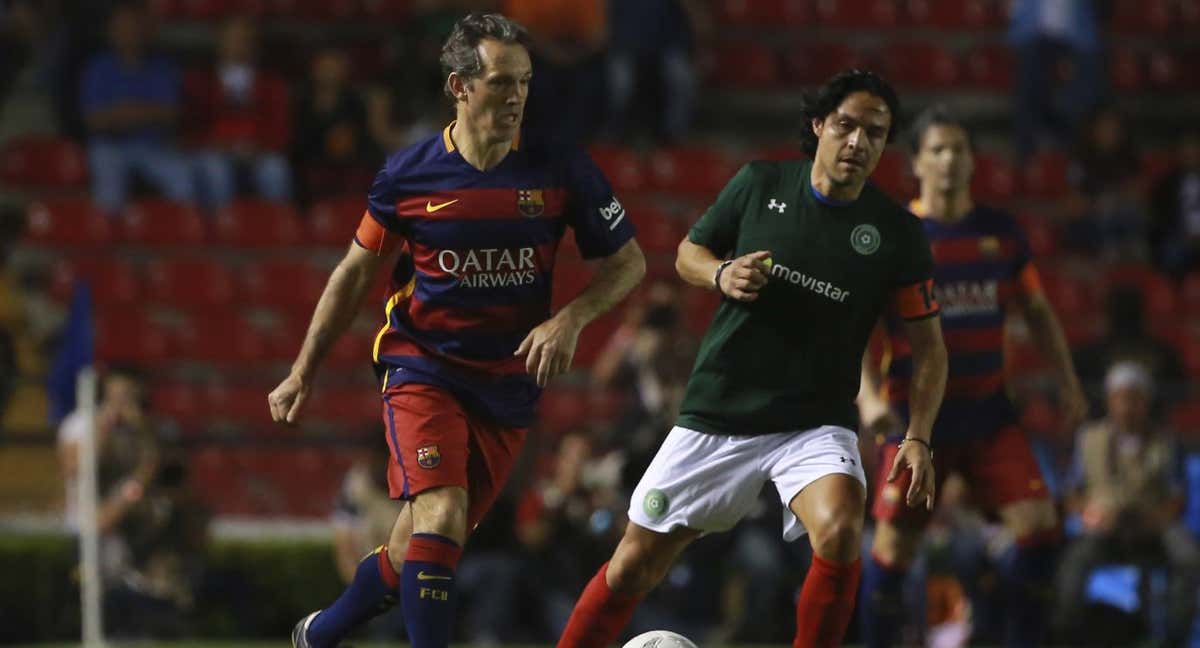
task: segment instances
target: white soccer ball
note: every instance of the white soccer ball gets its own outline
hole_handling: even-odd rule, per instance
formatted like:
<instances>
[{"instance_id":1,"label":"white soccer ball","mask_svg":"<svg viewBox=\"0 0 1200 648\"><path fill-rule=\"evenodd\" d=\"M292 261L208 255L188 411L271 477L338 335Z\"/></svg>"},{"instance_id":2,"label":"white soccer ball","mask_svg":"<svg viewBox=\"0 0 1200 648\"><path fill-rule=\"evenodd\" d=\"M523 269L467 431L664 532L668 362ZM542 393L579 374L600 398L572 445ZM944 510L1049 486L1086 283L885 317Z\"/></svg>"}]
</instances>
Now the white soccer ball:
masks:
<instances>
[{"instance_id":1,"label":"white soccer ball","mask_svg":"<svg viewBox=\"0 0 1200 648\"><path fill-rule=\"evenodd\" d=\"M656 630L639 635L626 643L622 648L698 648L694 642L676 633L662 630Z\"/></svg>"}]
</instances>

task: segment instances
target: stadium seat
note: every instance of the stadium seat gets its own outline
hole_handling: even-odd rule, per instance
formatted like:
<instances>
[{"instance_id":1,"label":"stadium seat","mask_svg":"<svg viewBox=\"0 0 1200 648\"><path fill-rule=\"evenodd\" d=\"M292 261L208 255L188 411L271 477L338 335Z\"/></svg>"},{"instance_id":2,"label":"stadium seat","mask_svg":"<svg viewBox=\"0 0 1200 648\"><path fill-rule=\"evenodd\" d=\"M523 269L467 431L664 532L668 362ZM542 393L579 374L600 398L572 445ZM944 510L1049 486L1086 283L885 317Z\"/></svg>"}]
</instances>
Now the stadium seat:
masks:
<instances>
[{"instance_id":1,"label":"stadium seat","mask_svg":"<svg viewBox=\"0 0 1200 648\"><path fill-rule=\"evenodd\" d=\"M67 139L52 137L25 136L9 140L0 151L0 184L6 185L11 189L27 190L31 189L52 190L77 189L83 186L87 178L87 165L85 153L77 143Z\"/></svg>"},{"instance_id":2,"label":"stadium seat","mask_svg":"<svg viewBox=\"0 0 1200 648\"><path fill-rule=\"evenodd\" d=\"M192 384L180 382L156 382L151 391L151 402L152 410L156 416L166 417L173 420L185 429L205 419L210 414L203 405L201 390Z\"/></svg>"},{"instance_id":3,"label":"stadium seat","mask_svg":"<svg viewBox=\"0 0 1200 648\"><path fill-rule=\"evenodd\" d=\"M308 241L314 244L344 249L350 244L366 209L365 198L361 195L349 195L319 201L310 208L307 218Z\"/></svg>"},{"instance_id":4,"label":"stadium seat","mask_svg":"<svg viewBox=\"0 0 1200 648\"><path fill-rule=\"evenodd\" d=\"M716 14L722 24L770 27L807 25L811 22L813 10L811 0L718 0L716 4Z\"/></svg>"},{"instance_id":5,"label":"stadium seat","mask_svg":"<svg viewBox=\"0 0 1200 648\"><path fill-rule=\"evenodd\" d=\"M1150 87L1159 90L1178 90L1183 89L1185 76L1181 60L1171 51L1164 49L1152 49L1149 54L1147 65L1147 75Z\"/></svg>"},{"instance_id":6,"label":"stadium seat","mask_svg":"<svg viewBox=\"0 0 1200 648\"><path fill-rule=\"evenodd\" d=\"M589 153L592 159L618 194L641 191L646 187L646 173L645 164L642 158L636 151L624 147L608 145L598 145L590 148Z\"/></svg>"},{"instance_id":7,"label":"stadium seat","mask_svg":"<svg viewBox=\"0 0 1200 648\"><path fill-rule=\"evenodd\" d=\"M301 240L301 227L294 209L289 205L257 199L241 199L219 212L216 218L216 229L218 241L223 244L236 247L285 247L297 245Z\"/></svg>"},{"instance_id":8,"label":"stadium seat","mask_svg":"<svg viewBox=\"0 0 1200 648\"><path fill-rule=\"evenodd\" d=\"M27 243L55 247L76 247L103 248L114 239L114 227L111 219L102 213L87 199L56 199L31 204L27 212Z\"/></svg>"},{"instance_id":9,"label":"stadium seat","mask_svg":"<svg viewBox=\"0 0 1200 648\"><path fill-rule=\"evenodd\" d=\"M1012 88L1013 70L1012 54L1010 48L999 45L986 45L967 51L966 58L964 80L972 86L997 92L1007 92Z\"/></svg>"},{"instance_id":10,"label":"stadium seat","mask_svg":"<svg viewBox=\"0 0 1200 648\"><path fill-rule=\"evenodd\" d=\"M737 43L719 46L715 56L716 68L713 73L719 85L743 88L769 88L775 85L781 80L779 55L770 47L756 41L745 41Z\"/></svg>"},{"instance_id":11,"label":"stadium seat","mask_svg":"<svg viewBox=\"0 0 1200 648\"><path fill-rule=\"evenodd\" d=\"M209 418L248 427L247 436L264 436L270 434L273 423L267 397L272 386L265 385L236 385L232 386L213 382L203 389L204 406L209 412Z\"/></svg>"},{"instance_id":12,"label":"stadium seat","mask_svg":"<svg viewBox=\"0 0 1200 648\"><path fill-rule=\"evenodd\" d=\"M1112 268L1108 271L1105 284L1110 289L1123 286L1134 287L1143 296L1146 319L1150 322L1160 318L1173 318L1176 314L1176 292L1170 280L1147 265L1125 265Z\"/></svg>"},{"instance_id":13,"label":"stadium seat","mask_svg":"<svg viewBox=\"0 0 1200 648\"><path fill-rule=\"evenodd\" d=\"M62 301L69 298L75 286L81 282L87 282L96 305L101 308L137 305L141 297L141 284L139 276L131 264L118 258L100 257L93 257L78 260L60 259L51 270L51 294Z\"/></svg>"},{"instance_id":14,"label":"stadium seat","mask_svg":"<svg viewBox=\"0 0 1200 648\"><path fill-rule=\"evenodd\" d=\"M328 271L307 262L275 261L248 263L238 273L242 303L246 305L302 309L314 307L324 288Z\"/></svg>"},{"instance_id":15,"label":"stadium seat","mask_svg":"<svg viewBox=\"0 0 1200 648\"><path fill-rule=\"evenodd\" d=\"M96 312L94 318L96 357L103 362L136 364L146 367L157 367L169 358L169 339L164 329L148 317L144 311L127 309L109 309Z\"/></svg>"},{"instance_id":16,"label":"stadium seat","mask_svg":"<svg viewBox=\"0 0 1200 648\"><path fill-rule=\"evenodd\" d=\"M686 301L686 314L685 319L689 329L696 334L702 334L706 331L713 316L721 300L720 295L714 291L693 291Z\"/></svg>"},{"instance_id":17,"label":"stadium seat","mask_svg":"<svg viewBox=\"0 0 1200 648\"><path fill-rule=\"evenodd\" d=\"M1068 189L1067 171L1068 167L1067 157L1061 152L1044 151L1039 153L1026 162L1022 174L1021 185L1029 196L1040 198L1058 198L1063 196Z\"/></svg>"},{"instance_id":18,"label":"stadium seat","mask_svg":"<svg viewBox=\"0 0 1200 648\"><path fill-rule=\"evenodd\" d=\"M884 28L894 27L901 21L901 15L896 0L866 0L859 2L851 0L815 0L814 12L816 21L824 25L860 29L865 27Z\"/></svg>"},{"instance_id":19,"label":"stadium seat","mask_svg":"<svg viewBox=\"0 0 1200 648\"><path fill-rule=\"evenodd\" d=\"M365 427L379 424L381 412L381 395L378 388L334 388L330 386L323 386L315 389L307 409L306 418L316 420L327 421L348 435L359 432Z\"/></svg>"},{"instance_id":20,"label":"stadium seat","mask_svg":"<svg viewBox=\"0 0 1200 648\"><path fill-rule=\"evenodd\" d=\"M373 19L385 19L398 22L406 18L409 12L409 0L362 0L362 12L366 16Z\"/></svg>"},{"instance_id":21,"label":"stadium seat","mask_svg":"<svg viewBox=\"0 0 1200 648\"><path fill-rule=\"evenodd\" d=\"M182 360L246 368L256 367L268 358L267 341L259 329L239 314L218 310L200 312L184 313L182 321L175 333L174 340L175 352Z\"/></svg>"},{"instance_id":22,"label":"stadium seat","mask_svg":"<svg viewBox=\"0 0 1200 648\"><path fill-rule=\"evenodd\" d=\"M1031 251L1035 259L1052 257L1058 252L1058 231L1055 225L1043 217L1028 215L1019 219L1023 230L1029 243Z\"/></svg>"},{"instance_id":23,"label":"stadium seat","mask_svg":"<svg viewBox=\"0 0 1200 648\"><path fill-rule=\"evenodd\" d=\"M371 365L376 330L369 333L358 331L351 331L341 337L331 350L325 361L329 367L337 369L360 369L367 370ZM383 320L380 316L379 326L383 326ZM299 349L298 345L293 352L293 357Z\"/></svg>"},{"instance_id":24,"label":"stadium seat","mask_svg":"<svg viewBox=\"0 0 1200 648\"><path fill-rule=\"evenodd\" d=\"M360 0L298 0L298 9L301 16L309 20L320 21L338 20L352 17L361 12Z\"/></svg>"},{"instance_id":25,"label":"stadium seat","mask_svg":"<svg viewBox=\"0 0 1200 648\"><path fill-rule=\"evenodd\" d=\"M988 0L908 0L906 6L908 18L916 25L954 31L973 29L997 29L1003 24L1004 16L996 2Z\"/></svg>"},{"instance_id":26,"label":"stadium seat","mask_svg":"<svg viewBox=\"0 0 1200 648\"><path fill-rule=\"evenodd\" d=\"M1171 412L1170 419L1171 425L1174 430L1185 438L1195 439L1200 438L1200 401L1193 400L1176 405Z\"/></svg>"},{"instance_id":27,"label":"stadium seat","mask_svg":"<svg viewBox=\"0 0 1200 648\"><path fill-rule=\"evenodd\" d=\"M735 170L730 162L718 150L704 147L680 147L659 150L651 156L650 169L654 187L662 191L708 200L712 200L731 178Z\"/></svg>"},{"instance_id":28,"label":"stadium seat","mask_svg":"<svg viewBox=\"0 0 1200 648\"><path fill-rule=\"evenodd\" d=\"M1113 0L1111 10L1112 16L1110 23L1118 32L1133 33L1142 33L1153 32L1164 33L1170 30L1172 26L1172 15L1168 0Z\"/></svg>"},{"instance_id":29,"label":"stadium seat","mask_svg":"<svg viewBox=\"0 0 1200 648\"><path fill-rule=\"evenodd\" d=\"M994 203L1008 201L1016 197L1017 189L1017 176L1013 164L1007 159L1000 156L981 151L977 151L974 157L975 163L974 177L972 179L972 192L978 200Z\"/></svg>"},{"instance_id":30,"label":"stadium seat","mask_svg":"<svg viewBox=\"0 0 1200 648\"><path fill-rule=\"evenodd\" d=\"M823 83L841 69L868 67L869 57L866 52L840 43L812 45L799 44L786 48L782 55L783 67L787 80L800 84L815 85Z\"/></svg>"},{"instance_id":31,"label":"stadium seat","mask_svg":"<svg viewBox=\"0 0 1200 648\"><path fill-rule=\"evenodd\" d=\"M910 199L917 195L917 187L915 179L912 175L909 157L897 147L890 147L884 151L871 177L871 182L894 198L903 205L907 205Z\"/></svg>"},{"instance_id":32,"label":"stadium seat","mask_svg":"<svg viewBox=\"0 0 1200 648\"><path fill-rule=\"evenodd\" d=\"M1099 301L1098 296L1093 289L1093 285L1075 278L1050 272L1050 268L1044 268L1041 273L1043 288L1050 303L1054 306L1057 313L1065 319L1093 317L1099 311Z\"/></svg>"},{"instance_id":33,"label":"stadium seat","mask_svg":"<svg viewBox=\"0 0 1200 648\"><path fill-rule=\"evenodd\" d=\"M1129 92L1140 90L1144 83L1144 73L1141 58L1137 51L1125 46L1116 46L1111 49L1109 64L1109 75L1114 86L1119 90Z\"/></svg>"},{"instance_id":34,"label":"stadium seat","mask_svg":"<svg viewBox=\"0 0 1200 648\"><path fill-rule=\"evenodd\" d=\"M949 88L958 83L960 76L960 64L955 54L946 50L945 46L910 42L908 43L893 43L886 48L884 58L885 66L892 81L901 87L926 88Z\"/></svg>"},{"instance_id":35,"label":"stadium seat","mask_svg":"<svg viewBox=\"0 0 1200 648\"><path fill-rule=\"evenodd\" d=\"M652 203L639 202L627 205L627 212L636 228L638 243L647 254L664 253L674 253L687 231L687 224L681 219L675 217L669 212Z\"/></svg>"},{"instance_id":36,"label":"stadium seat","mask_svg":"<svg viewBox=\"0 0 1200 648\"><path fill-rule=\"evenodd\" d=\"M233 271L226 264L210 259L193 258L177 260L162 259L149 263L146 269L147 283L147 297L153 302L188 309L220 307L232 304L236 293Z\"/></svg>"},{"instance_id":37,"label":"stadium seat","mask_svg":"<svg viewBox=\"0 0 1200 648\"><path fill-rule=\"evenodd\" d=\"M1195 315L1200 314L1200 272L1193 271L1186 276L1183 281L1180 288L1180 299L1185 310L1190 315Z\"/></svg>"},{"instance_id":38,"label":"stadium seat","mask_svg":"<svg viewBox=\"0 0 1200 648\"><path fill-rule=\"evenodd\" d=\"M142 199L128 206L121 215L120 220L124 240L129 243L150 246L196 246L204 244L207 235L207 222L202 214L193 206L175 203L165 199Z\"/></svg>"}]
</instances>

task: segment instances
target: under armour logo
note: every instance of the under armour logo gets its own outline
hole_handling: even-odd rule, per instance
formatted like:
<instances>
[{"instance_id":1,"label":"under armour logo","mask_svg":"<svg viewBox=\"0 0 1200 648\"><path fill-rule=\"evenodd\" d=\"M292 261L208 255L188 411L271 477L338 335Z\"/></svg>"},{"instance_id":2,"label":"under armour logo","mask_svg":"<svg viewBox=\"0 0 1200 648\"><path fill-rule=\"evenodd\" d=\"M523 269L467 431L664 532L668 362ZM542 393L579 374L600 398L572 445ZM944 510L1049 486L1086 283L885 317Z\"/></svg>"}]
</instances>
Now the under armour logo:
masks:
<instances>
[{"instance_id":1,"label":"under armour logo","mask_svg":"<svg viewBox=\"0 0 1200 648\"><path fill-rule=\"evenodd\" d=\"M853 465L857 465L856 460L852 458L848 459L848 458L843 456L840 459L842 463L850 462Z\"/></svg>"},{"instance_id":2,"label":"under armour logo","mask_svg":"<svg viewBox=\"0 0 1200 648\"><path fill-rule=\"evenodd\" d=\"M773 198L769 202L767 206L768 209L777 209L780 214L782 214L786 208L786 203L780 202Z\"/></svg>"}]
</instances>

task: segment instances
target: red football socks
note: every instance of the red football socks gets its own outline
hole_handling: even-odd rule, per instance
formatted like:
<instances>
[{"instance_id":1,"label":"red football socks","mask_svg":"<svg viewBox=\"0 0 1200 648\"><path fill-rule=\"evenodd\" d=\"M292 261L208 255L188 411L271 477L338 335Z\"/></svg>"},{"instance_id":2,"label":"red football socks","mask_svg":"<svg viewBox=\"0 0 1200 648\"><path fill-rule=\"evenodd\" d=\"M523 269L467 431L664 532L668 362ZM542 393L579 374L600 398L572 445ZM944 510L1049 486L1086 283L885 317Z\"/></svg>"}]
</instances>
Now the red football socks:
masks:
<instances>
[{"instance_id":1,"label":"red football socks","mask_svg":"<svg viewBox=\"0 0 1200 648\"><path fill-rule=\"evenodd\" d=\"M861 560L857 559L850 563L839 564L825 560L814 554L810 568L806 577L797 607L797 630L793 648L832 648L841 644L853 613L861 568Z\"/></svg>"},{"instance_id":2,"label":"red football socks","mask_svg":"<svg viewBox=\"0 0 1200 648\"><path fill-rule=\"evenodd\" d=\"M614 592L608 586L606 580L607 563L605 563L589 583L578 600L562 636L557 644L557 648L606 648L615 641L627 624L641 598L640 596L624 596Z\"/></svg>"}]
</instances>

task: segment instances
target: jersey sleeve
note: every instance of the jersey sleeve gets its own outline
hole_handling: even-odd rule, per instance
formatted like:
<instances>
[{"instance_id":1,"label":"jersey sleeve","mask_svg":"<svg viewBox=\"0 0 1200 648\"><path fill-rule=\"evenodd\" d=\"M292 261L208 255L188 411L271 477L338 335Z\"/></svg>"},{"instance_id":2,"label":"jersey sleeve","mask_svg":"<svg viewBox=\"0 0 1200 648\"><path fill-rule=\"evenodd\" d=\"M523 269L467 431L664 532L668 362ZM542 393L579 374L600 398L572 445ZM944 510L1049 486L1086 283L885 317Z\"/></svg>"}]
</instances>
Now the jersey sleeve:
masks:
<instances>
[{"instance_id":1,"label":"jersey sleeve","mask_svg":"<svg viewBox=\"0 0 1200 648\"><path fill-rule=\"evenodd\" d=\"M905 213L908 243L901 249L901 255L894 294L894 304L897 312L902 319L910 321L928 318L938 314L939 308L933 289L933 261L929 243L919 220Z\"/></svg>"},{"instance_id":2,"label":"jersey sleeve","mask_svg":"<svg viewBox=\"0 0 1200 648\"><path fill-rule=\"evenodd\" d=\"M754 173L750 164L745 164L727 184L710 207L692 227L688 234L688 238L692 243L705 247L718 257L723 258L733 251L736 245L738 231L753 180Z\"/></svg>"},{"instance_id":3,"label":"jersey sleeve","mask_svg":"<svg viewBox=\"0 0 1200 648\"><path fill-rule=\"evenodd\" d=\"M587 154L581 150L574 150L567 164L567 185L569 193L568 214L568 223L574 230L577 245L583 258L590 259L612 255L634 237L634 228L624 208L615 196L609 183Z\"/></svg>"},{"instance_id":4,"label":"jersey sleeve","mask_svg":"<svg viewBox=\"0 0 1200 648\"><path fill-rule=\"evenodd\" d=\"M354 234L354 243L378 255L382 255L392 251L406 234L406 229L398 218L396 212L396 194L389 169L389 165L385 164L375 177L367 195L367 208Z\"/></svg>"},{"instance_id":5,"label":"jersey sleeve","mask_svg":"<svg viewBox=\"0 0 1200 648\"><path fill-rule=\"evenodd\" d=\"M1014 218L1011 222L1012 233L1011 235L1015 245L1015 252L1013 260L1014 273L1018 290L1027 297L1042 293L1042 286L1039 273L1034 262L1029 242L1023 230Z\"/></svg>"}]
</instances>

